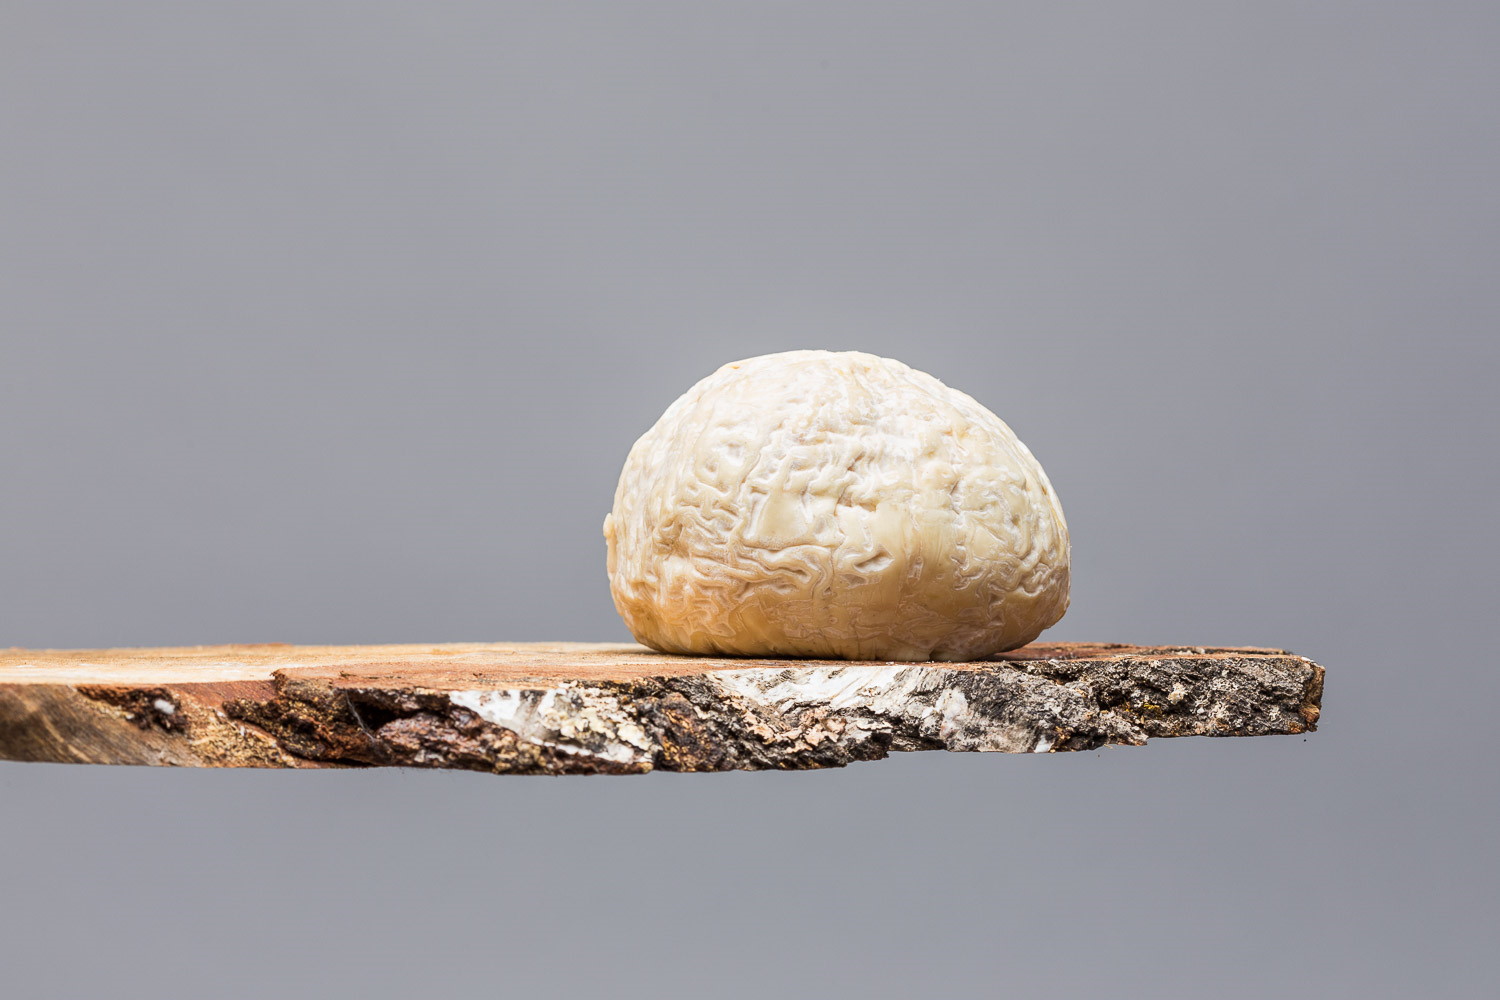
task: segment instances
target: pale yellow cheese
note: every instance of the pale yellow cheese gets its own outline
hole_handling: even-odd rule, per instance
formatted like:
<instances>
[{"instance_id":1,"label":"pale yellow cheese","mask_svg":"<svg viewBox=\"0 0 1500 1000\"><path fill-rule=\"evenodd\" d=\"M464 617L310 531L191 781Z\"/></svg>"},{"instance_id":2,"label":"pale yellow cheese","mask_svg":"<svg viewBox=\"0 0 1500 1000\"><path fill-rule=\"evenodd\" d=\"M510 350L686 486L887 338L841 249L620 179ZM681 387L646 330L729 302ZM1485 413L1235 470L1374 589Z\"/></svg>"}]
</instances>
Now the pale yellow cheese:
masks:
<instances>
[{"instance_id":1,"label":"pale yellow cheese","mask_svg":"<svg viewBox=\"0 0 1500 1000\"><path fill-rule=\"evenodd\" d=\"M1069 538L1063 512L1039 463L998 417L967 395L899 362L857 352L795 351L727 364L676 400L629 452L605 527L612 598L637 640L664 652L892 660L970 660L1026 644L1063 616L1069 601Z\"/></svg>"}]
</instances>

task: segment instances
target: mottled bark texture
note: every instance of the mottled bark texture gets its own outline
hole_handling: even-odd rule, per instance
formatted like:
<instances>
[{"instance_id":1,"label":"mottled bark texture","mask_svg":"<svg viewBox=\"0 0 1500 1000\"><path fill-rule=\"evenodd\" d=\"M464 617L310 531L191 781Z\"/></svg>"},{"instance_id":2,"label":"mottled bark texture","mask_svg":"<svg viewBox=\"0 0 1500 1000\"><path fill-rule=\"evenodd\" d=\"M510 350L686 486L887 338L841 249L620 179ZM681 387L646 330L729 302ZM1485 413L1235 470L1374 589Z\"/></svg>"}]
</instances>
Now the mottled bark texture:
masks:
<instances>
[{"instance_id":1,"label":"mottled bark texture","mask_svg":"<svg viewBox=\"0 0 1500 1000\"><path fill-rule=\"evenodd\" d=\"M231 646L160 649L0 652L0 759L94 763L269 767L418 766L529 774L587 774L835 767L909 750L1055 752L1143 742L1152 737L1298 734L1314 730L1320 708L1324 668L1285 651L1251 648L1143 647L1102 644L1035 644L991 661L955 664L716 659L666 656L635 646L571 643L353 647Z\"/></svg>"}]
</instances>

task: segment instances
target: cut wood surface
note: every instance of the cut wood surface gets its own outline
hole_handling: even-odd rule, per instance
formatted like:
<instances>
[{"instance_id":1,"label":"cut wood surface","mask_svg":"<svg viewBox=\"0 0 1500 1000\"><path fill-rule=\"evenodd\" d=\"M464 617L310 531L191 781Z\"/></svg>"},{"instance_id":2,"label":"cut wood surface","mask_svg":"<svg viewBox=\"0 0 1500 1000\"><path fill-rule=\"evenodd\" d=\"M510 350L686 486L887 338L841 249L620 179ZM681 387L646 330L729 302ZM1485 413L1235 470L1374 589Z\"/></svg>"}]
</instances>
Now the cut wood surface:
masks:
<instances>
[{"instance_id":1,"label":"cut wood surface","mask_svg":"<svg viewBox=\"0 0 1500 1000\"><path fill-rule=\"evenodd\" d=\"M233 767L418 766L545 774L829 767L908 750L1055 752L1143 742L1152 737L1297 734L1314 730L1320 708L1324 668L1284 650L1242 647L1153 647L1082 643L1035 644L984 662L905 663L681 657L631 645L558 642L347 646L237 645L134 649L0 651L0 758L28 761Z\"/></svg>"}]
</instances>

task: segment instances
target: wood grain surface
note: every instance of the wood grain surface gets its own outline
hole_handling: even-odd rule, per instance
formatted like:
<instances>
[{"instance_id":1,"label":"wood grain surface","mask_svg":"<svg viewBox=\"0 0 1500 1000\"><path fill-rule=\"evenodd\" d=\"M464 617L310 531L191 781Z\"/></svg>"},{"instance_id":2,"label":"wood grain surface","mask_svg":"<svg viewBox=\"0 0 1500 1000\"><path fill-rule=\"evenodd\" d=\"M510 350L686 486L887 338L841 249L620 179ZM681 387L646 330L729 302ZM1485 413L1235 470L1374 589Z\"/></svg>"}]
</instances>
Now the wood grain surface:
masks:
<instances>
[{"instance_id":1,"label":"wood grain surface","mask_svg":"<svg viewBox=\"0 0 1500 1000\"><path fill-rule=\"evenodd\" d=\"M392 765L460 768L515 773L594 773L834 766L914 749L1056 751L1182 735L1269 735L1311 731L1319 715L1324 669L1283 650L1245 647L1145 647L1103 643L1035 644L984 662L905 663L681 657L633 645L560 642L323 646L268 644L149 648L0 651L0 757L17 760L209 766L323 767Z\"/></svg>"}]
</instances>

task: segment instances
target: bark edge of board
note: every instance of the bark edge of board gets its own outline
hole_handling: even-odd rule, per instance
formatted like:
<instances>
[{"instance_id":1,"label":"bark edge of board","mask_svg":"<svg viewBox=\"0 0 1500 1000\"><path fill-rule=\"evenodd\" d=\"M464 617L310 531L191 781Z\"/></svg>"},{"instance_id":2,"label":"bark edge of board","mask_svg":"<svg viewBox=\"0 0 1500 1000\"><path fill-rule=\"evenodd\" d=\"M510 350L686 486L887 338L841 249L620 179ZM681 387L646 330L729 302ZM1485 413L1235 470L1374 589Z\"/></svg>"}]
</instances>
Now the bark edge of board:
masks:
<instances>
[{"instance_id":1,"label":"bark edge of board","mask_svg":"<svg viewBox=\"0 0 1500 1000\"><path fill-rule=\"evenodd\" d=\"M277 644L75 651L0 650L0 758L12 760L217 767L429 767L527 774L595 774L835 767L903 751L1062 752L1169 737L1290 735L1314 731L1320 713L1324 668L1284 650L1249 647L1152 647L1087 643L1040 643L974 663L904 663L676 657L629 645L574 643L467 643L399 646L298 647Z\"/></svg>"}]
</instances>

